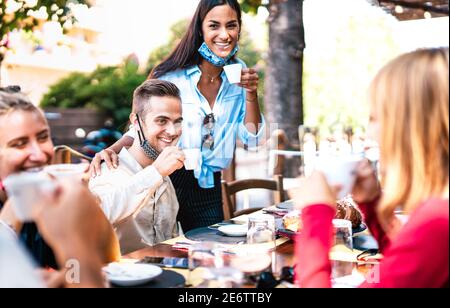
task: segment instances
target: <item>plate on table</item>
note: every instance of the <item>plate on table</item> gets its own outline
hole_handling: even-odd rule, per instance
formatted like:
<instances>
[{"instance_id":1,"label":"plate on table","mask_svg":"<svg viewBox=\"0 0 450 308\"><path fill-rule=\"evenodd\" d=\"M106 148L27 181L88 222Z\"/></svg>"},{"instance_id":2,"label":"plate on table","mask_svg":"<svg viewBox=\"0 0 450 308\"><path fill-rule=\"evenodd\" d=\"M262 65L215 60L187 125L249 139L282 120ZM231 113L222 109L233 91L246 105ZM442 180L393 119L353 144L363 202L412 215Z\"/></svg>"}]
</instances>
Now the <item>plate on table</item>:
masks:
<instances>
[{"instance_id":1,"label":"plate on table","mask_svg":"<svg viewBox=\"0 0 450 308\"><path fill-rule=\"evenodd\" d=\"M277 205L276 204L276 208L284 210L292 211L295 210L295 206L292 200L290 201L288 201L281 203Z\"/></svg>"},{"instance_id":2,"label":"plate on table","mask_svg":"<svg viewBox=\"0 0 450 308\"><path fill-rule=\"evenodd\" d=\"M277 231L277 235L279 236L293 240L295 239L295 238L299 233L300 232L295 232L291 230L287 229L278 229Z\"/></svg>"},{"instance_id":3,"label":"plate on table","mask_svg":"<svg viewBox=\"0 0 450 308\"><path fill-rule=\"evenodd\" d=\"M196 242L215 242L223 244L227 244L236 245L242 242L246 242L246 235L242 236L229 236L222 232L218 230L220 226L216 228L209 228L207 227L194 229L186 232L185 237L189 240Z\"/></svg>"},{"instance_id":4,"label":"plate on table","mask_svg":"<svg viewBox=\"0 0 450 308\"><path fill-rule=\"evenodd\" d=\"M277 232L278 235L284 237L291 239L294 239L296 235L300 234L298 233L300 232L295 232L291 230L287 229L278 229ZM366 230L367 230L367 226L363 223L357 228L354 228L352 229L353 235L363 232Z\"/></svg>"},{"instance_id":5,"label":"plate on table","mask_svg":"<svg viewBox=\"0 0 450 308\"><path fill-rule=\"evenodd\" d=\"M246 225L226 225L218 228L219 231L224 234L230 237L243 237L247 235L248 230L248 226Z\"/></svg>"},{"instance_id":6,"label":"plate on table","mask_svg":"<svg viewBox=\"0 0 450 308\"><path fill-rule=\"evenodd\" d=\"M361 223L361 225L359 227L355 228L352 229L353 234L355 234L363 232L367 230L367 226L363 223Z\"/></svg>"},{"instance_id":7,"label":"plate on table","mask_svg":"<svg viewBox=\"0 0 450 308\"><path fill-rule=\"evenodd\" d=\"M106 275L108 280L113 284L119 286L135 286L144 284L151 281L161 275L163 271L160 267L154 265L148 264L124 263L112 263L102 269Z\"/></svg>"}]
</instances>

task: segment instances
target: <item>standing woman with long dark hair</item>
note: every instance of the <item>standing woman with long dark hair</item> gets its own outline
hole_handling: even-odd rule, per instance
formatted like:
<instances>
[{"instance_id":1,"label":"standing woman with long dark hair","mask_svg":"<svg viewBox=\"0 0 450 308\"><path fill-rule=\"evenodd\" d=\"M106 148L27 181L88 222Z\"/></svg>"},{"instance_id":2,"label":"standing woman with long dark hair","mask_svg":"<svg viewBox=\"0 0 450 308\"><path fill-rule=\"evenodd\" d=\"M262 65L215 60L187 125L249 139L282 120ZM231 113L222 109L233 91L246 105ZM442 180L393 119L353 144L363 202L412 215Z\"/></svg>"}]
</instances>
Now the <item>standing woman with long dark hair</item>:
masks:
<instances>
[{"instance_id":1,"label":"standing woman with long dark hair","mask_svg":"<svg viewBox=\"0 0 450 308\"><path fill-rule=\"evenodd\" d=\"M168 57L152 71L149 78L157 78L173 82L180 88L183 105L183 117L186 125L179 146L187 149L194 142L200 147L202 154L197 168L193 172L182 169L172 175L171 179L176 190L180 208L178 216L184 231L217 223L223 220L221 181L221 171L229 167L233 159L237 136L248 146L256 145L264 130L265 123L259 108L257 92L258 76L255 70L246 68L245 64L235 56L239 49L238 43L240 36L242 23L240 6L237 0L201 0L186 33L178 45ZM132 143L133 134L128 134L110 148L97 154L91 166L92 176L100 174L100 164L103 159L111 169L117 164L117 153L123 147ZM231 84L223 70L224 65L239 63L243 65L241 80L240 84ZM171 143L170 136L161 136L161 140Z\"/></svg>"}]
</instances>

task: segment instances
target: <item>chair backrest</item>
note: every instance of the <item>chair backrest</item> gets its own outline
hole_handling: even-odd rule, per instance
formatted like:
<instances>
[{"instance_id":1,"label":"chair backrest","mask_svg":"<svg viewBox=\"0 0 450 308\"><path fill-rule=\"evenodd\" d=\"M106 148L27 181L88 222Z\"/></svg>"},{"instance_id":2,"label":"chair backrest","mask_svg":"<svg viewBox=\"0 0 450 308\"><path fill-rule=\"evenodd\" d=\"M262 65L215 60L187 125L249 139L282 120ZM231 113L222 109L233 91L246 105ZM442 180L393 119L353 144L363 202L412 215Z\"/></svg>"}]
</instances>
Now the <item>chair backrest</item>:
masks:
<instances>
[{"instance_id":1,"label":"chair backrest","mask_svg":"<svg viewBox=\"0 0 450 308\"><path fill-rule=\"evenodd\" d=\"M233 196L238 192L250 189L266 189L274 191L274 199L275 203L280 203L285 201L284 195L283 182L283 177L280 175L275 175L274 180L260 179L252 179L240 180L229 183L222 181L223 207L225 221L230 219L241 215L248 214L260 210L260 208L254 208L238 211L236 209L236 204L233 200Z\"/></svg>"},{"instance_id":2,"label":"chair backrest","mask_svg":"<svg viewBox=\"0 0 450 308\"><path fill-rule=\"evenodd\" d=\"M52 163L55 164L69 164L74 162L73 160L74 158L78 160L85 160L90 162L93 159L65 145L59 145L61 146L56 146L54 149L54 157Z\"/></svg>"}]
</instances>

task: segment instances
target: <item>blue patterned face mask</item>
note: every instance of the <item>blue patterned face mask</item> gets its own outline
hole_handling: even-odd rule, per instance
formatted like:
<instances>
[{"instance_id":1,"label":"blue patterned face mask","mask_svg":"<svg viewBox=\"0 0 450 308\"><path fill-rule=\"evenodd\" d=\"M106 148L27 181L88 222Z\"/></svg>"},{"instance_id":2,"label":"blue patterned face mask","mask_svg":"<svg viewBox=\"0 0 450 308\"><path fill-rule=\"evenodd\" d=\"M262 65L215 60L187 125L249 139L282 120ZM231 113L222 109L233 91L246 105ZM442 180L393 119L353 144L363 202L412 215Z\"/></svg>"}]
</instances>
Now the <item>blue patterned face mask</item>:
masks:
<instances>
[{"instance_id":1,"label":"blue patterned face mask","mask_svg":"<svg viewBox=\"0 0 450 308\"><path fill-rule=\"evenodd\" d=\"M140 144L143 151L147 157L154 161L156 161L160 154L148 141L145 137L140 120L138 115L136 115L138 123L140 130L137 131L140 140Z\"/></svg>"},{"instance_id":2,"label":"blue patterned face mask","mask_svg":"<svg viewBox=\"0 0 450 308\"><path fill-rule=\"evenodd\" d=\"M222 67L227 65L229 60L239 51L239 47L237 43L235 47L233 50L226 58L222 58L213 53L206 43L204 42L201 46L198 51L203 58L212 64L219 67Z\"/></svg>"}]
</instances>

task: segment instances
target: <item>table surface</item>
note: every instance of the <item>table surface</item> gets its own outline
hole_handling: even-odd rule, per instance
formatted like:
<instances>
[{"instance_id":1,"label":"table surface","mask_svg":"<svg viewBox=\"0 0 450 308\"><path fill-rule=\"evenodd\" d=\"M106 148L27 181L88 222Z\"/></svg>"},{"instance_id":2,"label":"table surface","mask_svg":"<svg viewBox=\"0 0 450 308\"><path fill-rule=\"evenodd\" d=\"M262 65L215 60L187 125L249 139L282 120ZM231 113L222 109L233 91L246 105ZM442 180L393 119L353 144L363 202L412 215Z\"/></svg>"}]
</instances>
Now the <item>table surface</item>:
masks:
<instances>
[{"instance_id":1,"label":"table surface","mask_svg":"<svg viewBox=\"0 0 450 308\"><path fill-rule=\"evenodd\" d=\"M183 236L177 237L179 238L172 239L154 246L145 248L123 256L122 258L130 261L143 259L145 257L164 257L187 258L189 252L175 249L171 246L176 243L183 242L191 242ZM291 267L295 265L294 248L294 243L292 240L284 239L279 239L277 242L277 247L275 252L276 260L276 271L280 272L283 267ZM356 256L363 251L355 249L353 252L347 251L343 252L339 250L335 255L334 252L330 253L330 259L334 260L354 262L354 267L357 268L360 273L365 274L369 267L356 264ZM373 246L374 240L367 230L362 233L355 236L359 242L369 243ZM186 276L187 274L187 270L175 270ZM365 247L364 249L375 248L377 247Z\"/></svg>"}]
</instances>

